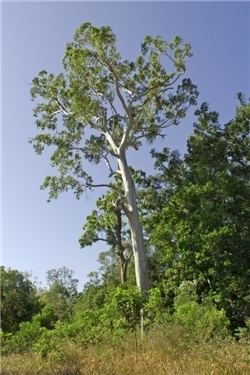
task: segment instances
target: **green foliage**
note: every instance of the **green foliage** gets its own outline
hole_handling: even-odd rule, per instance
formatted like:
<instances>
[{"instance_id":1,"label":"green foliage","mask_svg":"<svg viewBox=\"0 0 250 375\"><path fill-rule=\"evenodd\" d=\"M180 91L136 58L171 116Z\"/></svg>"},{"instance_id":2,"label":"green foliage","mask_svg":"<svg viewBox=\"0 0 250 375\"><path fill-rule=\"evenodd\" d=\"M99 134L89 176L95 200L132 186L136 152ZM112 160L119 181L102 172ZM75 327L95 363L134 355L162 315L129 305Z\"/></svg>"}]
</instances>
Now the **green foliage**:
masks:
<instances>
[{"instance_id":1,"label":"green foliage","mask_svg":"<svg viewBox=\"0 0 250 375\"><path fill-rule=\"evenodd\" d=\"M184 116L189 106L195 104L198 93L196 88L189 79L184 78L177 86L177 82L185 72L186 59L191 56L190 45L183 42L181 38L176 37L168 43L159 37L146 37L142 43L140 55L133 61L123 60L117 49L115 36L110 27L97 28L89 23L84 23L75 32L72 42L67 44L65 55L63 61L64 73L57 76L50 74L43 70L32 81L31 95L35 103L34 114L39 132L31 141L36 152L40 154L45 147L55 146L51 158L51 165L59 170L57 175L46 177L42 187L48 188L50 198L56 198L61 192L72 189L78 199L85 189L90 188L94 185L92 178L83 168L83 159L95 164L104 161L109 163L109 157L117 154L116 146L122 143L125 148L139 148L143 139L152 141L159 135L164 136L166 128L173 124L178 124L179 120ZM168 63L168 71L164 68L166 59ZM169 86L175 90L168 91Z\"/></svg>"},{"instance_id":2,"label":"green foliage","mask_svg":"<svg viewBox=\"0 0 250 375\"><path fill-rule=\"evenodd\" d=\"M83 229L83 233L79 241L82 248L83 247L89 246L98 241L104 243L108 250L102 252L99 256L99 261L101 264L102 277L106 280L116 285L118 280L123 284L127 281L128 267L132 254L131 237L130 239L129 227L123 211L123 204L124 204L122 196L124 193L121 187L121 181L118 181L112 188L107 191L105 195L97 199L96 208L91 214L87 216Z\"/></svg>"},{"instance_id":3,"label":"green foliage","mask_svg":"<svg viewBox=\"0 0 250 375\"><path fill-rule=\"evenodd\" d=\"M58 171L54 175L46 177L41 187L49 190L49 199L58 197L60 193L72 190L78 199L86 189L101 187L113 188L117 175L121 176L120 181L125 194L120 194L119 199L123 204L115 207L124 213L129 222L133 249L139 256L134 258L136 263L135 268L137 286L139 290L148 290L148 271L143 239L143 233L138 214L135 184L127 162L127 150L132 148L138 150L144 141L152 142L158 137L165 137L168 126L177 125L185 115L190 106L195 104L198 93L197 88L189 78L184 78L186 59L191 56L190 45L183 42L179 36L168 42L159 37L146 36L141 46L140 55L133 61L123 60L117 49L116 38L110 27L95 27L90 23L84 23L74 33L73 41L67 45L63 61L64 72L56 76L43 70L32 80L31 96L35 103L33 112L35 117L38 133L31 141L37 154L41 154L46 147L52 147L52 152L50 157L51 165ZM94 212L89 216L83 235L80 240L82 246L94 243L100 231L106 231L108 243L112 234L108 221L107 212L104 219ZM85 169L85 160L93 164L99 164L102 160L108 166L110 183L94 183L93 179ZM119 229L119 255L121 262L121 279L124 284L126 277L127 259L124 255L121 232ZM114 157L118 163L118 171L114 170ZM92 229L96 222L97 230Z\"/></svg>"},{"instance_id":4,"label":"green foliage","mask_svg":"<svg viewBox=\"0 0 250 375\"><path fill-rule=\"evenodd\" d=\"M114 290L114 291L111 295L109 304L107 304L107 314L113 323L115 328L122 327L132 330L135 330L138 325L139 325L141 317L141 311L143 307L143 296L139 293L137 289L133 288L128 289L119 287Z\"/></svg>"},{"instance_id":5,"label":"green foliage","mask_svg":"<svg viewBox=\"0 0 250 375\"><path fill-rule=\"evenodd\" d=\"M14 332L18 330L19 325L21 322L30 320L35 313L39 311L40 307L36 293L36 289L35 285L31 282L27 274L22 273L16 270L8 269L2 266L1 269L1 327L4 332Z\"/></svg>"},{"instance_id":6,"label":"green foliage","mask_svg":"<svg viewBox=\"0 0 250 375\"><path fill-rule=\"evenodd\" d=\"M30 322L24 322L20 323L19 330L14 333L2 333L2 354L19 353L27 352L32 351L33 346L36 342L47 329L41 326L39 321L34 320Z\"/></svg>"},{"instance_id":7,"label":"green foliage","mask_svg":"<svg viewBox=\"0 0 250 375\"><path fill-rule=\"evenodd\" d=\"M77 290L78 280L73 278L73 271L66 268L66 267L62 267L58 269L52 269L48 271L47 272L47 282L50 288L50 289L57 288L61 292L59 293L64 294L66 295L70 298L76 296L77 292Z\"/></svg>"},{"instance_id":8,"label":"green foliage","mask_svg":"<svg viewBox=\"0 0 250 375\"><path fill-rule=\"evenodd\" d=\"M102 334L105 332L109 332L115 335L120 333L125 330L135 330L140 321L141 311L144 303L144 299L135 287L131 288L126 287L96 286L89 286L83 295L79 300L75 307L75 311L74 320L84 326L88 326L88 335L92 332L98 332L98 328ZM89 318L90 322L86 323Z\"/></svg>"},{"instance_id":9,"label":"green foliage","mask_svg":"<svg viewBox=\"0 0 250 375\"><path fill-rule=\"evenodd\" d=\"M43 291L40 296L40 300L46 305L51 305L52 309L46 306L47 312L51 314L52 322L56 319L65 320L69 319L71 315L73 306L77 296L77 288L78 280L73 278L73 272L65 267L57 269L52 269L47 272L47 281L49 288L47 291ZM54 313L54 317L52 316Z\"/></svg>"},{"instance_id":10,"label":"green foliage","mask_svg":"<svg viewBox=\"0 0 250 375\"><path fill-rule=\"evenodd\" d=\"M243 325L245 320L250 314L249 291L250 275L248 266L250 261L249 255L250 241L249 228L250 218L249 214L250 188L249 183L250 171L249 167L250 153L249 133L250 125L250 105L246 104L238 108L234 119L223 127L218 122L218 113L208 112L207 104L203 104L200 110L196 112L198 120L193 134L188 141L188 152L185 157L182 182L169 194L169 198L160 212L155 212L149 219L147 226L150 231L151 244L155 246L156 250L152 262L166 290L172 290L175 294L175 289L185 280L197 280L197 288L200 298L209 294L219 308L225 310L233 328Z\"/></svg>"},{"instance_id":11,"label":"green foliage","mask_svg":"<svg viewBox=\"0 0 250 375\"><path fill-rule=\"evenodd\" d=\"M54 309L51 305L47 304L41 310L41 312L33 317L33 321L39 322L41 326L41 327L45 327L47 329L53 329L55 324L58 319L58 318L55 313Z\"/></svg>"},{"instance_id":12,"label":"green foliage","mask_svg":"<svg viewBox=\"0 0 250 375\"><path fill-rule=\"evenodd\" d=\"M101 280L95 278L95 279L91 278L89 282L85 284L82 292L79 296L74 306L73 311L74 311L74 315L80 313L81 313L86 310L94 310L102 308L104 306L109 294L109 288L107 288L107 285L103 284ZM96 277L96 272L95 275Z\"/></svg>"},{"instance_id":13,"label":"green foliage","mask_svg":"<svg viewBox=\"0 0 250 375\"><path fill-rule=\"evenodd\" d=\"M166 302L167 302L162 292L159 288L155 287L150 290L146 300L144 304L144 309L146 320L145 318L145 323L151 327L152 326L159 326L167 324L172 319L170 314L170 310L169 307Z\"/></svg>"},{"instance_id":14,"label":"green foliage","mask_svg":"<svg viewBox=\"0 0 250 375\"><path fill-rule=\"evenodd\" d=\"M207 301L201 304L197 302L196 288L195 283L189 282L182 283L178 290L174 303L175 313L174 311L173 318L175 322L182 325L190 332L196 336L208 339L214 336L226 336L229 323L223 310L218 310L211 302Z\"/></svg>"},{"instance_id":15,"label":"green foliage","mask_svg":"<svg viewBox=\"0 0 250 375\"><path fill-rule=\"evenodd\" d=\"M188 152L182 160L179 154L165 149L160 152L152 151L156 170L155 175L148 176L142 171L130 170L139 189L140 210L150 242L154 249L149 247L151 274L153 288L144 296L128 284L117 287L116 264L113 257L116 249L115 235L111 232L115 227L115 215L112 207L119 197L115 190L111 190L97 201L97 211L87 221L82 240L86 243L96 240L95 236L105 229L105 234L110 233L109 241L110 251L100 255L102 277L94 272L81 293L77 293L77 282L69 269L51 270L47 273L49 289L40 295L40 310L33 309L28 322L18 320L9 310L13 332L2 332L3 354L33 352L48 358L51 353L60 358L66 345L73 343L84 348L106 342L122 342L129 332L136 332L140 323L142 310L145 325L149 331L158 327L179 327L185 338L191 337L193 343L227 336L233 327L236 338L243 344L249 339L249 272L248 268L249 252L249 136L250 105L245 103L238 109L234 120L223 127L219 125L217 114L209 111L205 103L197 113L198 122L195 126L195 131L188 141ZM13 306L13 296L17 296L17 303L23 302L21 296L27 296L38 303L35 288L26 276L17 271L3 270L3 306ZM127 236L125 224L121 232L124 243ZM150 197L154 197L154 202L150 205ZM26 320L25 313L20 319Z\"/></svg>"}]
</instances>

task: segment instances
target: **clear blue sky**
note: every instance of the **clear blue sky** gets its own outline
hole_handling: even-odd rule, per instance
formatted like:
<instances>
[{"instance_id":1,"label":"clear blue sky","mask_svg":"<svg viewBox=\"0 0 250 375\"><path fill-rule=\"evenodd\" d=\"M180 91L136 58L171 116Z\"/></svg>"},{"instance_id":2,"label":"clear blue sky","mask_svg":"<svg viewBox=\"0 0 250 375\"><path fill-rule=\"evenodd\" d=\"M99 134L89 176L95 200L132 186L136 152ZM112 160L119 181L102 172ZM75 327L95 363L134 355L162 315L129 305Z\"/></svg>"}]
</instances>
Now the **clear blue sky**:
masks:
<instances>
[{"instance_id":1,"label":"clear blue sky","mask_svg":"<svg viewBox=\"0 0 250 375\"><path fill-rule=\"evenodd\" d=\"M236 93L242 91L249 97L250 51L250 3L236 2L183 2L124 2L80 2L2 3L2 94L3 198L3 241L3 265L25 271L31 271L40 281L44 281L45 274L48 269L66 266L74 271L82 286L86 279L86 275L97 268L98 251L106 249L101 246L80 250L78 240L85 217L94 206L96 195L90 193L77 202L71 194L64 194L58 200L48 204L46 192L38 190L43 178L50 173L46 156L36 156L28 140L35 132L31 103L29 93L31 79L42 69L56 73L61 71L61 63L66 42L70 41L74 30L83 22L89 21L98 26L110 25L117 36L119 47L125 58L132 58L137 54L139 45L145 35L159 35L168 40L174 35L180 35L185 40L191 43L194 55L188 63L188 75L198 85L200 93L199 102L206 101L210 103L211 107L221 113L221 121L227 121L233 116L236 104ZM171 129L168 138L160 147L167 145L184 151L186 139L192 131L192 114L179 127ZM147 169L144 158L136 153L136 166Z\"/></svg>"}]
</instances>

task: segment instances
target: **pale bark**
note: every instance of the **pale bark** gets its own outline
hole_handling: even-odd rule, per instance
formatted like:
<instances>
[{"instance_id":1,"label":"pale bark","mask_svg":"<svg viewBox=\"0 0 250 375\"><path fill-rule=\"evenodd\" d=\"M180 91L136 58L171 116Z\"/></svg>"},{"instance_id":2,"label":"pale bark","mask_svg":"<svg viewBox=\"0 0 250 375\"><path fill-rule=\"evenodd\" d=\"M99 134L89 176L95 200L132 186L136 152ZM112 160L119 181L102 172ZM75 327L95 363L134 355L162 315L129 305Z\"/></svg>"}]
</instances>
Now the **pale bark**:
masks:
<instances>
[{"instance_id":1,"label":"pale bark","mask_svg":"<svg viewBox=\"0 0 250 375\"><path fill-rule=\"evenodd\" d=\"M124 188L125 198L125 212L128 219L129 224L130 228L132 245L135 267L135 272L137 287L141 292L149 290L148 270L145 250L143 233L142 228L140 221L139 216L137 205L135 185L127 164L126 156L124 151L120 150L119 154L118 163L122 178Z\"/></svg>"},{"instance_id":2,"label":"pale bark","mask_svg":"<svg viewBox=\"0 0 250 375\"><path fill-rule=\"evenodd\" d=\"M125 284L127 280L127 267L128 263L126 259L124 259L120 261L120 270L121 284Z\"/></svg>"},{"instance_id":3,"label":"pale bark","mask_svg":"<svg viewBox=\"0 0 250 375\"><path fill-rule=\"evenodd\" d=\"M137 206L136 191L135 185L128 166L126 158L126 150L129 137L134 122L129 109L120 91L118 79L110 66L108 67L115 77L115 85L118 98L123 108L128 120L128 123L119 146L117 147L111 135L107 130L103 132L113 151L118 162L119 170L118 170L121 175L123 183L125 198L124 210L129 222L134 259L136 283L140 293L149 290L149 282L147 260L145 251L143 231L141 225Z\"/></svg>"},{"instance_id":4,"label":"pale bark","mask_svg":"<svg viewBox=\"0 0 250 375\"><path fill-rule=\"evenodd\" d=\"M130 259L130 255L127 259L124 254L125 252L125 248L122 241L122 213L121 208L116 205L118 204L114 204L114 212L116 216L116 224L115 228L116 242L117 250L116 254L117 254L120 260L120 272L121 284L125 284L127 280L127 268L128 262Z\"/></svg>"}]
</instances>

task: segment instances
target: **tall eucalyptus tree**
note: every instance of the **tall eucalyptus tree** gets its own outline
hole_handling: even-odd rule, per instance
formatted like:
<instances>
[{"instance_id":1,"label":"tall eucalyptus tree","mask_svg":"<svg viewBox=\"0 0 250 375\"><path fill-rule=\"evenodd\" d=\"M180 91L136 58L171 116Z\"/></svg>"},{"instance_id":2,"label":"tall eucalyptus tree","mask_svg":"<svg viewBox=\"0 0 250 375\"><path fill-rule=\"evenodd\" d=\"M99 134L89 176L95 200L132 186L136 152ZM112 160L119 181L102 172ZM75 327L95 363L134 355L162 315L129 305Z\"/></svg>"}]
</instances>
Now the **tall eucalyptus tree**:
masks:
<instances>
[{"instance_id":1,"label":"tall eucalyptus tree","mask_svg":"<svg viewBox=\"0 0 250 375\"><path fill-rule=\"evenodd\" d=\"M196 102L197 90L190 80L182 77L185 72L185 59L191 55L190 45L183 43L180 37L175 37L169 43L158 37L146 36L141 46L140 55L133 61L123 60L116 46L116 38L110 27L97 28L89 23L84 23L76 31L72 42L67 45L63 61L64 73L56 75L41 71L33 80L31 94L35 103L34 114L37 119L36 124L39 132L31 141L37 153L41 153L46 146L52 146L51 165L57 168L58 173L52 176L47 176L42 186L49 189L49 198L56 198L60 192L72 189L78 198L85 190L103 186L112 187L112 178L119 175L122 182L122 198L120 202L121 208L127 217L130 227L137 286L141 292L149 288L146 254L145 256L143 233L137 208L136 189L127 161L127 149L139 149L144 140L152 142L158 137L164 137L169 126L178 124L180 119L184 117L188 107ZM95 164L105 160L110 172L110 182L96 183L83 166L83 159ZM118 163L114 169L114 161Z\"/></svg>"}]
</instances>

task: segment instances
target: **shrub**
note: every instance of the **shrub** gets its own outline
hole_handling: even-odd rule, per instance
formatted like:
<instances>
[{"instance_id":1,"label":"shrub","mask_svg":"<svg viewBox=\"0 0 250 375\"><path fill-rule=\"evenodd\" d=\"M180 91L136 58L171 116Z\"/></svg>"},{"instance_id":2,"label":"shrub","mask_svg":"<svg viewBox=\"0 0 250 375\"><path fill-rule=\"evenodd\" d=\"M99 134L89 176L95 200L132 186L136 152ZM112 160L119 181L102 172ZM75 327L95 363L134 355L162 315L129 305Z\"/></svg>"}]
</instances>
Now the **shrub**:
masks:
<instances>
[{"instance_id":1,"label":"shrub","mask_svg":"<svg viewBox=\"0 0 250 375\"><path fill-rule=\"evenodd\" d=\"M175 311L173 315L173 318L175 322L182 325L190 332L191 332L200 338L208 339L214 336L225 336L228 332L229 322L224 311L225 310L219 310L208 300L200 305L196 300L195 283L189 282L185 282L180 287L174 302Z\"/></svg>"},{"instance_id":2,"label":"shrub","mask_svg":"<svg viewBox=\"0 0 250 375\"><path fill-rule=\"evenodd\" d=\"M164 297L163 297L159 288L154 288L149 291L149 292L147 301L144 306L145 312L147 318L146 321L147 325L156 325L156 326L160 325L165 324L171 320L171 317L169 312L166 307L166 302Z\"/></svg>"},{"instance_id":3,"label":"shrub","mask_svg":"<svg viewBox=\"0 0 250 375\"><path fill-rule=\"evenodd\" d=\"M140 322L141 316L141 311L143 307L143 298L136 288L132 288L116 287L110 295L110 299L107 304L103 312L106 317L106 320L117 329L124 329L135 330L137 326Z\"/></svg>"},{"instance_id":4,"label":"shrub","mask_svg":"<svg viewBox=\"0 0 250 375\"><path fill-rule=\"evenodd\" d=\"M52 305L48 304L42 308L41 312L33 317L33 321L36 321L40 323L42 327L44 327L48 329L53 329L58 318L55 313L53 308Z\"/></svg>"},{"instance_id":5,"label":"shrub","mask_svg":"<svg viewBox=\"0 0 250 375\"><path fill-rule=\"evenodd\" d=\"M34 344L47 328L42 327L38 321L34 321L30 322L24 322L19 325L19 330L14 334L8 334L2 333L2 354L19 353L28 352L32 350Z\"/></svg>"}]
</instances>

